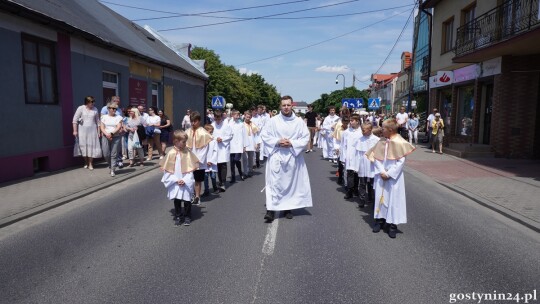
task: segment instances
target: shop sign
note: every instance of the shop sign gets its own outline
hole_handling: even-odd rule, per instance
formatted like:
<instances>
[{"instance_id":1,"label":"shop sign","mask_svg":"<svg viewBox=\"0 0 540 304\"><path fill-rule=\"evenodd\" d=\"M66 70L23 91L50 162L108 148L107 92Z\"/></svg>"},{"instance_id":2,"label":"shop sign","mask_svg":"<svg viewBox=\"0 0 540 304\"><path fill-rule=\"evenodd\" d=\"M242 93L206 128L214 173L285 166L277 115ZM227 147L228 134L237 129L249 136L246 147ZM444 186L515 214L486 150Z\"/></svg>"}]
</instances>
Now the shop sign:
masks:
<instances>
[{"instance_id":1,"label":"shop sign","mask_svg":"<svg viewBox=\"0 0 540 304\"><path fill-rule=\"evenodd\" d=\"M482 62L478 65L479 67L479 79L480 77L484 77L501 74L502 57L498 57L493 59L492 59Z\"/></svg>"},{"instance_id":2,"label":"shop sign","mask_svg":"<svg viewBox=\"0 0 540 304\"><path fill-rule=\"evenodd\" d=\"M478 67L475 63L474 65L470 65L459 69L454 70L454 83L458 83L476 79L478 76Z\"/></svg>"},{"instance_id":3,"label":"shop sign","mask_svg":"<svg viewBox=\"0 0 540 304\"><path fill-rule=\"evenodd\" d=\"M429 78L430 84L430 88L445 86L452 84L454 81L454 72L452 71L438 71L436 76L433 76Z\"/></svg>"}]
</instances>

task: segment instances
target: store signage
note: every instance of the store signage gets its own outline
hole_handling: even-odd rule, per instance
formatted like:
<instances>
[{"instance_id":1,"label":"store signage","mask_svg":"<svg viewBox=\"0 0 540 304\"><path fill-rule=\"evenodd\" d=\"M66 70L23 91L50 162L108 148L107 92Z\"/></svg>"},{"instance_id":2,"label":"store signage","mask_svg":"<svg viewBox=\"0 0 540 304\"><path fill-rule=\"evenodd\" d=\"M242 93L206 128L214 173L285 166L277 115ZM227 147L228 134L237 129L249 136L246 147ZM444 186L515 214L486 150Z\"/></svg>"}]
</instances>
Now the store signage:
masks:
<instances>
[{"instance_id":1,"label":"store signage","mask_svg":"<svg viewBox=\"0 0 540 304\"><path fill-rule=\"evenodd\" d=\"M479 78L482 77L492 76L493 75L497 75L501 73L502 57L496 57L498 58L491 59L483 62L478 65L479 67Z\"/></svg>"},{"instance_id":2,"label":"store signage","mask_svg":"<svg viewBox=\"0 0 540 304\"><path fill-rule=\"evenodd\" d=\"M140 80L133 78L129 78L129 104L132 105L136 106L141 105L146 105L147 101L147 82L142 80Z\"/></svg>"},{"instance_id":3,"label":"store signage","mask_svg":"<svg viewBox=\"0 0 540 304\"><path fill-rule=\"evenodd\" d=\"M476 79L478 76L478 67L475 63L474 65L470 65L459 69L454 70L454 83L458 83Z\"/></svg>"},{"instance_id":4,"label":"store signage","mask_svg":"<svg viewBox=\"0 0 540 304\"><path fill-rule=\"evenodd\" d=\"M454 81L454 72L452 71L438 71L436 76L433 76L429 78L430 84L430 88L445 86L452 84Z\"/></svg>"}]
</instances>

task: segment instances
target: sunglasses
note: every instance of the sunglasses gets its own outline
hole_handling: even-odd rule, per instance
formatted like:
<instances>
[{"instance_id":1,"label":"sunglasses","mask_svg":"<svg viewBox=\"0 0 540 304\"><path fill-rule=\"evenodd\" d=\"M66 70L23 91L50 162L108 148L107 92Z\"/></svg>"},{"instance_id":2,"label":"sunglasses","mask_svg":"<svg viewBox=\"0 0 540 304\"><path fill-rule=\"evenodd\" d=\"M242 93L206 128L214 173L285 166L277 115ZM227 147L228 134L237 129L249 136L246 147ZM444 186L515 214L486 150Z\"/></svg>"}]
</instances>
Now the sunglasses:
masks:
<instances>
[{"instance_id":1,"label":"sunglasses","mask_svg":"<svg viewBox=\"0 0 540 304\"><path fill-rule=\"evenodd\" d=\"M108 107L108 109L111 109L116 110L117 108L112 107Z\"/></svg>"}]
</instances>

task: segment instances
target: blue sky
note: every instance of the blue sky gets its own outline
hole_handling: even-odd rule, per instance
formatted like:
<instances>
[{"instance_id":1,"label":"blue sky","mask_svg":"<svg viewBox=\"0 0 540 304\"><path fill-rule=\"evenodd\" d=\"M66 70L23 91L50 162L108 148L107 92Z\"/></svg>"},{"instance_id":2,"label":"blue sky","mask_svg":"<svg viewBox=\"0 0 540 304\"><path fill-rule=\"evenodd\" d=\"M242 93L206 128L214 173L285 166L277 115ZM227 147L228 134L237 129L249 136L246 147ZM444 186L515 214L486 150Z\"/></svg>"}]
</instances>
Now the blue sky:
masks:
<instances>
[{"instance_id":1,"label":"blue sky","mask_svg":"<svg viewBox=\"0 0 540 304\"><path fill-rule=\"evenodd\" d=\"M173 43L188 43L214 50L225 64L234 66L243 73L258 73L277 88L282 95L291 95L295 101L312 102L324 94L343 88L343 77L339 76L339 84L334 83L338 74L344 74L346 87L352 86L353 72L359 80L369 81L370 75L379 69L403 28L413 8L414 0L353 1L349 0L266 0L262 1L246 0L219 1L215 0L181 1L175 0L107 0L102 3L129 19L141 25L149 25ZM400 68L400 58L402 51L412 51L413 22L412 18L388 60L379 73L399 72ZM183 14L197 14L257 6L273 5L273 6L200 15L169 18L137 20L174 15L151 10ZM273 18L298 18L292 19L259 19L186 29L175 29L238 20L229 18L253 18L275 14ZM299 18L331 15L356 14L329 18ZM356 88L363 89L367 87L367 83L356 81ZM392 8L393 9L363 14L356 13ZM288 14L283 13L307 9L311 10ZM329 39L334 39L311 47L307 47ZM282 54L301 48L305 49L287 54ZM127 6L147 9L131 8ZM270 57L274 58L258 61Z\"/></svg>"}]
</instances>

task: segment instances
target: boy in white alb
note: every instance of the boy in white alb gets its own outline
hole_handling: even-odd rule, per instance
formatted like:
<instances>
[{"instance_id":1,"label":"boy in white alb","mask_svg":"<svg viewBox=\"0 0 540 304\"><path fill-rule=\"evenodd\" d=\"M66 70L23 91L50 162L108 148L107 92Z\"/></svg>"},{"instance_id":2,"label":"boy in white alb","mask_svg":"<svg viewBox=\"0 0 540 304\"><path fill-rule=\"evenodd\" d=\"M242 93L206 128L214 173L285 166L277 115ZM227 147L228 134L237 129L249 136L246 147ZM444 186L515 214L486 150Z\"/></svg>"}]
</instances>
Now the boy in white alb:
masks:
<instances>
[{"instance_id":1,"label":"boy in white alb","mask_svg":"<svg viewBox=\"0 0 540 304\"><path fill-rule=\"evenodd\" d=\"M356 143L356 149L359 154L358 164L359 188L359 207L362 208L369 202L373 202L374 195L373 180L375 173L375 169L374 165L365 155L365 153L377 144L380 138L372 134L372 124L368 122L367 123L363 123L361 127L362 135Z\"/></svg>"},{"instance_id":2,"label":"boy in white alb","mask_svg":"<svg viewBox=\"0 0 540 304\"><path fill-rule=\"evenodd\" d=\"M246 133L246 144L245 151L242 156L242 164L244 171L244 176L251 177L253 174L254 161L255 155L255 151L258 151L260 146L260 139L259 132L260 130L256 124L251 121L252 116L250 111L245 111L244 116L244 125Z\"/></svg>"},{"instance_id":3,"label":"boy in white alb","mask_svg":"<svg viewBox=\"0 0 540 304\"><path fill-rule=\"evenodd\" d=\"M205 177L204 181L205 189L201 196L207 196L210 194L209 189L209 179L211 180L214 192L215 193L219 193L219 189L217 187L216 178L218 153L217 148L217 142L215 138L208 144L207 163L207 168L205 172ZM205 124L204 128L211 136L213 133L214 127L210 124Z\"/></svg>"},{"instance_id":4,"label":"boy in white alb","mask_svg":"<svg viewBox=\"0 0 540 304\"><path fill-rule=\"evenodd\" d=\"M167 190L167 196L170 200L174 200L175 216L175 226L179 226L183 221L185 226L189 226L191 222L191 204L194 182L193 172L198 168L199 161L195 155L186 148L187 134L181 130L176 130L173 135L173 147L160 162L160 167L163 172L163 176L161 180ZM180 209L184 203L184 212Z\"/></svg>"},{"instance_id":5,"label":"boy in white alb","mask_svg":"<svg viewBox=\"0 0 540 304\"><path fill-rule=\"evenodd\" d=\"M243 175L241 161L243 152L245 151L246 143L246 131L244 127L244 123L240 119L240 113L238 110L234 110L231 112L232 118L229 123L233 136L233 137L230 143L230 155L231 177L231 183L236 183L235 169L235 165L238 170L241 180L245 179Z\"/></svg>"},{"instance_id":6,"label":"boy in white alb","mask_svg":"<svg viewBox=\"0 0 540 304\"><path fill-rule=\"evenodd\" d=\"M195 193L195 196L193 200L193 205L199 205L202 186L205 176L205 172L207 168L207 160L208 146L212 139L212 137L201 125L201 120L202 118L199 112L195 111L190 113L191 123L191 127L186 130L186 134L189 136L186 144L187 148L195 154L199 160L199 168L193 172L195 183L194 189Z\"/></svg>"},{"instance_id":7,"label":"boy in white alb","mask_svg":"<svg viewBox=\"0 0 540 304\"><path fill-rule=\"evenodd\" d=\"M213 136L216 140L217 144L217 164L218 186L219 192L225 192L226 190L225 185L227 173L227 164L230 159L230 143L233 137L232 131L230 127L228 122L224 120L223 113L220 109L215 109L214 114L214 121L211 125L214 127Z\"/></svg>"},{"instance_id":8,"label":"boy in white alb","mask_svg":"<svg viewBox=\"0 0 540 304\"><path fill-rule=\"evenodd\" d=\"M353 197L353 195L358 196L359 194L359 180L358 173L359 163L362 156L356 148L356 145L362 135L360 128L359 130L360 120L360 116L357 114L352 114L350 118L349 128L342 133L342 142L341 147L343 151L343 160L345 165L347 180L347 192L344 198L349 199Z\"/></svg>"},{"instance_id":9,"label":"boy in white alb","mask_svg":"<svg viewBox=\"0 0 540 304\"><path fill-rule=\"evenodd\" d=\"M338 172L338 178L337 183L341 185L346 182L344 174L344 163L343 165L344 158L343 149L341 149L342 137L343 133L348 129L349 120L349 116L343 116L340 120L336 125L334 131L332 135L333 139L333 145L332 145L334 149L333 154L337 156Z\"/></svg>"},{"instance_id":10,"label":"boy in white alb","mask_svg":"<svg viewBox=\"0 0 540 304\"><path fill-rule=\"evenodd\" d=\"M375 164L375 175L374 179L375 199L374 213L375 223L373 227L373 232L376 233L382 228L387 231L390 238L395 238L397 233L397 224L407 223L406 208L406 199L405 184L403 170L406 156L415 150L414 146L404 139L398 133L398 122L394 119L388 119L383 122L383 135L386 140L381 140L371 149L365 155Z\"/></svg>"}]
</instances>

